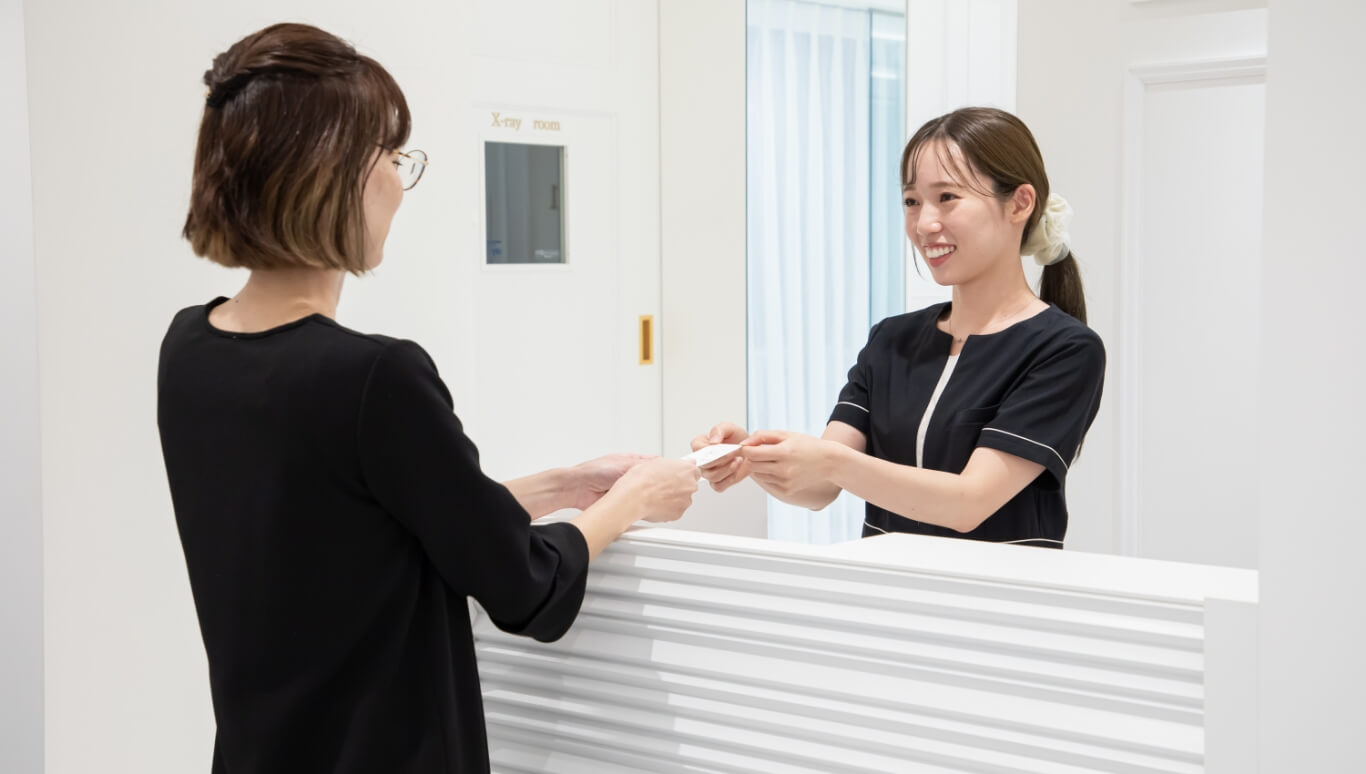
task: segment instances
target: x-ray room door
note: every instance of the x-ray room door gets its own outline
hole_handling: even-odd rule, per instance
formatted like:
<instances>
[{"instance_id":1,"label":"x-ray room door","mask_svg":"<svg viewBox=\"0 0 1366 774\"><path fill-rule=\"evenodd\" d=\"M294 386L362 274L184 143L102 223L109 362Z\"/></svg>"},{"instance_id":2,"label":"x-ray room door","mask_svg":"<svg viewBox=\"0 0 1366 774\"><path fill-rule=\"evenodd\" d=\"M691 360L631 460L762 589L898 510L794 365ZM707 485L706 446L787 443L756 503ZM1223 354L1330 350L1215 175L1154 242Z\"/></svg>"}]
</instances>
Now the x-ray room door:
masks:
<instances>
[{"instance_id":1,"label":"x-ray room door","mask_svg":"<svg viewBox=\"0 0 1366 774\"><path fill-rule=\"evenodd\" d=\"M658 46L657 3L634 0L586 0L579 2L480 0L474 4L473 97L467 161L478 204L473 231L480 237L459 249L473 287L472 411L461 413L479 443L485 470L502 479L615 451L661 453L661 403L658 314L660 304Z\"/></svg>"}]
</instances>

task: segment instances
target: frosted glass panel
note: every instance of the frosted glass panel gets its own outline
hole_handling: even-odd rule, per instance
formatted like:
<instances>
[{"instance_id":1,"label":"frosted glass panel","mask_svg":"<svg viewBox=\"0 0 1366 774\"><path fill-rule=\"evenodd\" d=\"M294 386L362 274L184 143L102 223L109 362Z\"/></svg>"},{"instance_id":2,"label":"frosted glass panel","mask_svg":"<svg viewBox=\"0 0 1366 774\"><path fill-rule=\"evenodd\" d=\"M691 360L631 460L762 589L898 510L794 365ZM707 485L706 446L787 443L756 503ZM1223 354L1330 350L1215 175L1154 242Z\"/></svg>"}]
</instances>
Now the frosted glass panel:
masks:
<instances>
[{"instance_id":1,"label":"frosted glass panel","mask_svg":"<svg viewBox=\"0 0 1366 774\"><path fill-rule=\"evenodd\" d=\"M486 263L493 264L564 263L566 259L564 247L564 214L563 146L485 142Z\"/></svg>"}]
</instances>

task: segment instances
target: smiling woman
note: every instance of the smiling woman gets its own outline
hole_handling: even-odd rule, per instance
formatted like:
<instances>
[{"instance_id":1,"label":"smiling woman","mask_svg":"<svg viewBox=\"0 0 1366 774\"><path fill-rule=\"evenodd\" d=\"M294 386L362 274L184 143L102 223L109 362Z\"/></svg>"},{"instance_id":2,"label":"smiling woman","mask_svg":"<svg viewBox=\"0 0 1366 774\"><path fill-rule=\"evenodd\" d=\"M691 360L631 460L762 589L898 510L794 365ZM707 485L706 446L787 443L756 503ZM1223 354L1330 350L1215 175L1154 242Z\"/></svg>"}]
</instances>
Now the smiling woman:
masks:
<instances>
[{"instance_id":1,"label":"smiling woman","mask_svg":"<svg viewBox=\"0 0 1366 774\"><path fill-rule=\"evenodd\" d=\"M1018 248L1023 255L1030 256L1044 269L1039 296L1085 324L1086 312L1080 274L1067 231L1072 209L1061 197L1051 194L1041 154L1032 134L1018 118L1004 111L982 108L965 108L926 123L908 143L901 162L908 236L919 249L932 269L943 265L956 246L942 242L937 234L925 233L921 242L912 231L911 217L919 217L923 208L936 212L935 200L946 205L963 200L963 190L976 194L978 198L1004 201L1017 194L1029 197L1031 204ZM976 238L1013 237L1013 229L993 234L996 222L986 218L968 229ZM922 153L933 152L934 162L925 166L930 177L919 182L920 196L916 195ZM936 275L934 279L942 285L959 284Z\"/></svg>"},{"instance_id":2,"label":"smiling woman","mask_svg":"<svg viewBox=\"0 0 1366 774\"><path fill-rule=\"evenodd\" d=\"M705 475L719 490L750 476L773 496L792 504L819 510L845 490L867 501L863 536L899 531L1061 548L1067 531L1066 476L1099 407L1106 356L1100 338L1084 324L1085 309L1077 267L1066 237L1067 204L1051 194L1035 138L1017 117L995 108L965 108L927 122L913 137L901 155L906 235L925 259L936 282L952 288L953 301L885 319L873 328L849 375L822 438L771 429L750 435L736 425L720 424L693 444L743 443L742 455L706 468ZM1046 265L1041 294L1036 296L1026 281L1021 258L1029 256Z\"/></svg>"}]
</instances>

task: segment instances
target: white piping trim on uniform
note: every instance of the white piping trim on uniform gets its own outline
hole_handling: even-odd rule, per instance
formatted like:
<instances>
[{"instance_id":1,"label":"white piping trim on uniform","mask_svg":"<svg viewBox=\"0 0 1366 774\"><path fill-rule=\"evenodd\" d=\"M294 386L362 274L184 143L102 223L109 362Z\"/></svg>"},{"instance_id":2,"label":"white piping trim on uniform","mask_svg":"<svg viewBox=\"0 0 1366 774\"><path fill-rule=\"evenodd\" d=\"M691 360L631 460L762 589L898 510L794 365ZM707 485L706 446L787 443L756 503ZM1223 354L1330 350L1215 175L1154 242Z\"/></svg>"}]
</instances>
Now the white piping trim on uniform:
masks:
<instances>
[{"instance_id":1,"label":"white piping trim on uniform","mask_svg":"<svg viewBox=\"0 0 1366 774\"><path fill-rule=\"evenodd\" d=\"M917 431L916 442L916 456L915 465L924 469L924 446L929 422L959 359L959 355L950 355L947 360L943 371L934 389Z\"/></svg>"},{"instance_id":2,"label":"white piping trim on uniform","mask_svg":"<svg viewBox=\"0 0 1366 774\"><path fill-rule=\"evenodd\" d=\"M1001 433L1045 448L1052 452L1064 466L1065 471L1071 467L1068 464L1057 451L1050 446L1016 434L994 428L983 428L983 432L990 431Z\"/></svg>"},{"instance_id":3,"label":"white piping trim on uniform","mask_svg":"<svg viewBox=\"0 0 1366 774\"><path fill-rule=\"evenodd\" d=\"M990 541L999 544L1016 544L1040 542L1054 543L1060 545L1064 545L1064 541L1044 538L1032 538L1006 541ZM884 534L893 534L886 530L871 524L865 518L863 525ZM909 518L903 516L900 518Z\"/></svg>"},{"instance_id":4,"label":"white piping trim on uniform","mask_svg":"<svg viewBox=\"0 0 1366 774\"><path fill-rule=\"evenodd\" d=\"M843 401L841 401L836 404L839 405L846 405L854 407L860 409L866 413L870 413L869 409L865 408L854 403Z\"/></svg>"}]
</instances>

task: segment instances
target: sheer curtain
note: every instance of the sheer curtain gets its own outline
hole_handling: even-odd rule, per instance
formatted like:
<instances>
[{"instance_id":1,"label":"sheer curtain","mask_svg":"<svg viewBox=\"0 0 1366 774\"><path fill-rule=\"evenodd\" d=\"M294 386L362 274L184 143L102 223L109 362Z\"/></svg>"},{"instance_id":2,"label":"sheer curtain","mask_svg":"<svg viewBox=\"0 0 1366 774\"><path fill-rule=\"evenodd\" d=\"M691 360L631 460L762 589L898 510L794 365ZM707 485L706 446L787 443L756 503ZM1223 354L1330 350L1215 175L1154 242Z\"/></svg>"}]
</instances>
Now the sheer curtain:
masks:
<instances>
[{"instance_id":1,"label":"sheer curtain","mask_svg":"<svg viewBox=\"0 0 1366 774\"><path fill-rule=\"evenodd\" d=\"M901 310L904 266L895 161L887 161L886 147L893 142L897 156L904 138L903 38L897 60L895 31L902 17L796 0L748 0L747 195L748 217L748 400L750 429L787 429L819 436L874 317ZM863 516L863 502L846 493L824 511L814 512L769 499L769 537L781 540L821 543L857 538ZM897 83L873 85L875 70L883 80L891 73Z\"/></svg>"}]
</instances>

